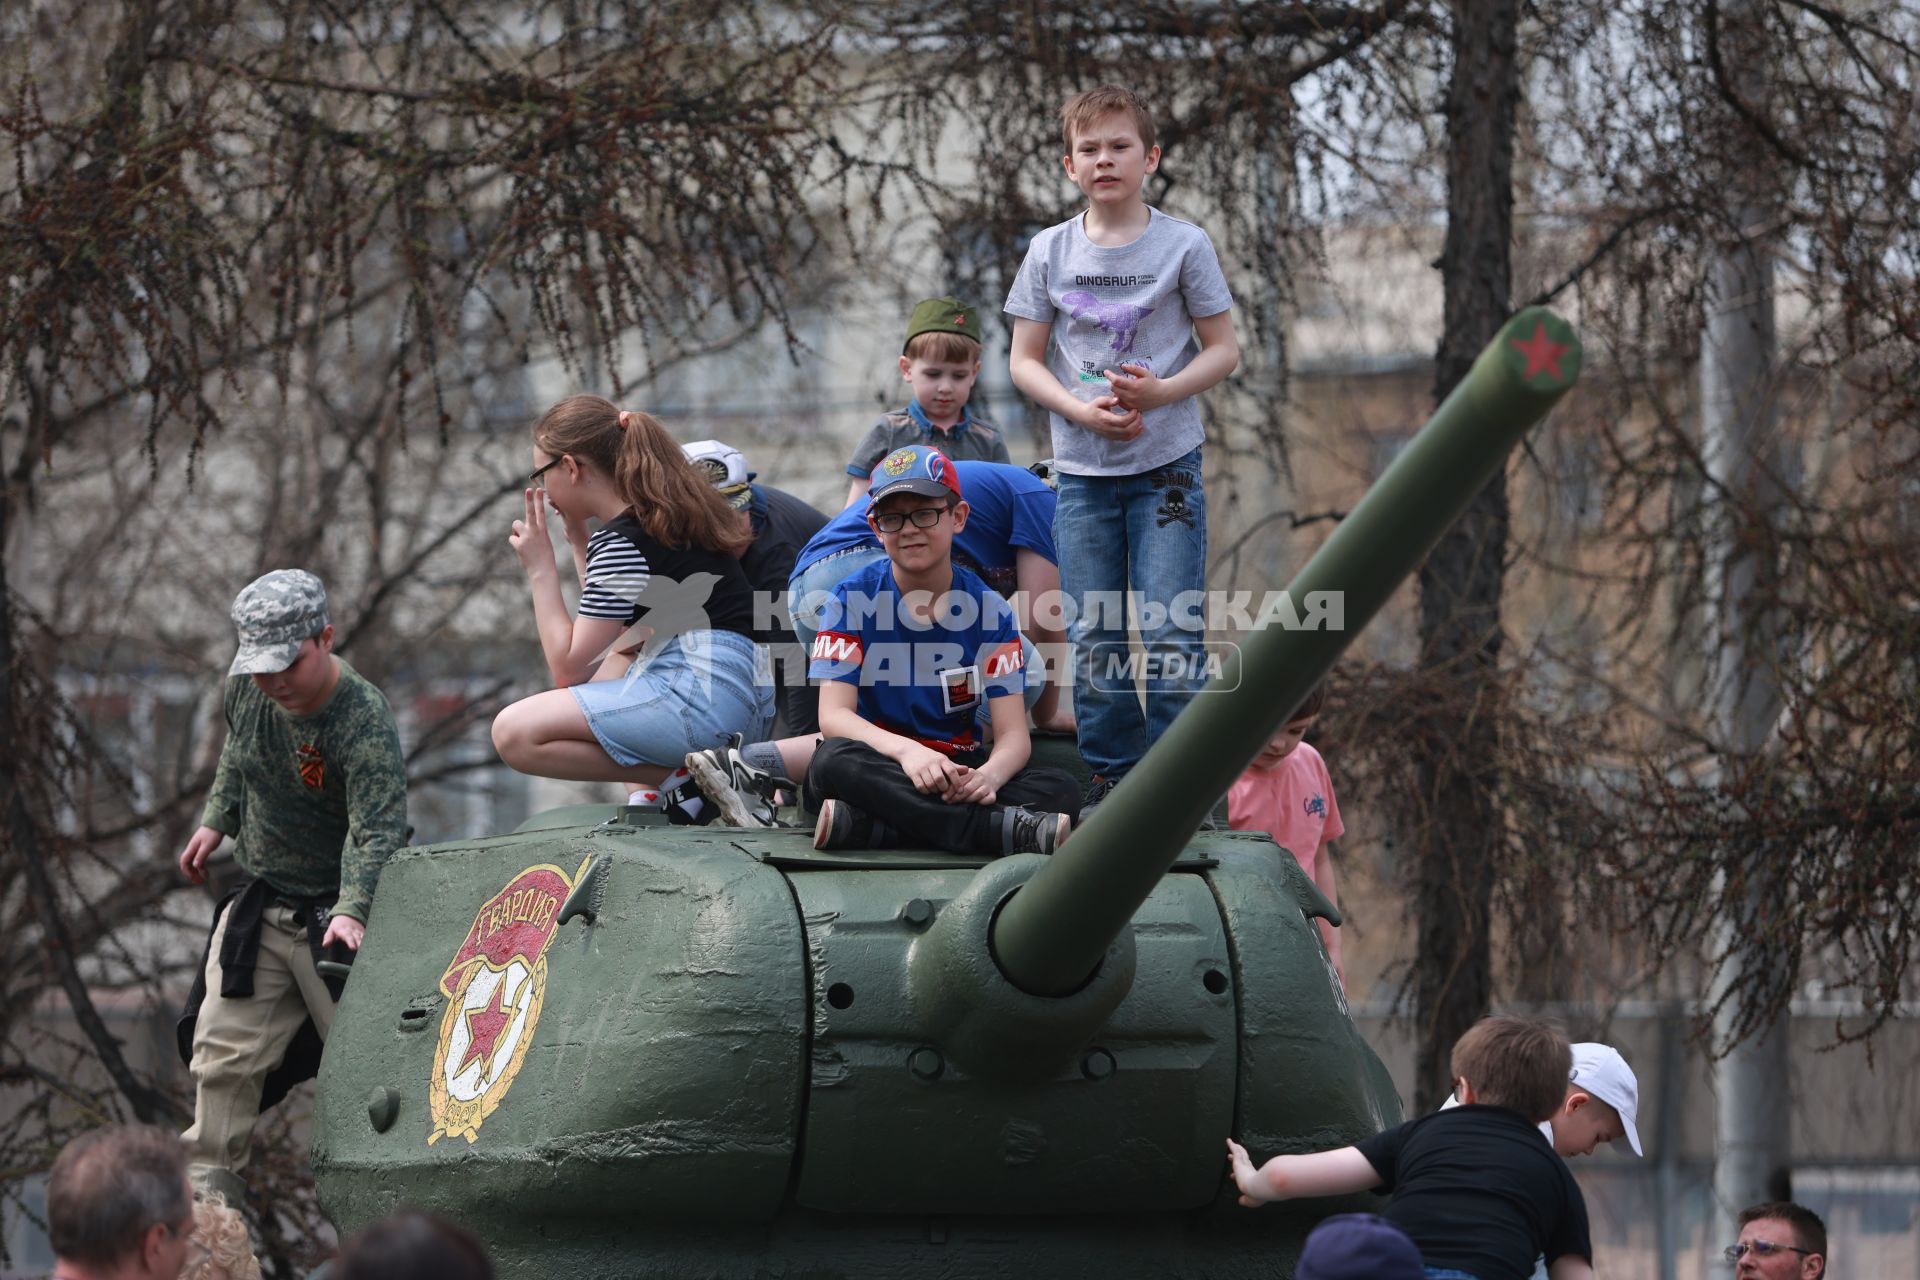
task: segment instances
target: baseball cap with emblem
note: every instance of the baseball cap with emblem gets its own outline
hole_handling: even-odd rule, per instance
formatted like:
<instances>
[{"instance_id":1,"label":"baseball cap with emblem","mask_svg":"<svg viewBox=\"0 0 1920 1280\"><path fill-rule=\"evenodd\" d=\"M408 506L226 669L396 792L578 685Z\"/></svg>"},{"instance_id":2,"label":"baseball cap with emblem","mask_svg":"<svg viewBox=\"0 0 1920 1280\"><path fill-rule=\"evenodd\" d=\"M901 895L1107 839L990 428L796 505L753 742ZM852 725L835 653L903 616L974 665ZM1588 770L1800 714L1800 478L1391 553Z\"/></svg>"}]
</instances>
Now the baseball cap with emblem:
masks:
<instances>
[{"instance_id":1,"label":"baseball cap with emblem","mask_svg":"<svg viewBox=\"0 0 1920 1280\"><path fill-rule=\"evenodd\" d=\"M1372 1213L1352 1213L1332 1216L1322 1221L1310 1234L1293 1273L1296 1280L1420 1280L1426 1273L1420 1251L1397 1225Z\"/></svg>"},{"instance_id":2,"label":"baseball cap with emblem","mask_svg":"<svg viewBox=\"0 0 1920 1280\"><path fill-rule=\"evenodd\" d=\"M953 296L948 295L939 298L923 300L913 307L902 350L916 337L926 332L944 332L958 334L979 343L982 339L978 311Z\"/></svg>"},{"instance_id":3,"label":"baseball cap with emblem","mask_svg":"<svg viewBox=\"0 0 1920 1280\"><path fill-rule=\"evenodd\" d=\"M1643 1154L1637 1127L1638 1086L1636 1076L1621 1054L1611 1046L1595 1042L1578 1042L1571 1045L1572 1061L1570 1085L1613 1107L1621 1119L1625 1139L1636 1156Z\"/></svg>"},{"instance_id":4,"label":"baseball cap with emblem","mask_svg":"<svg viewBox=\"0 0 1920 1280\"><path fill-rule=\"evenodd\" d=\"M284 671L294 663L303 642L323 630L330 622L326 592L319 578L303 570L274 570L254 580L238 593L230 610L239 638L239 648L228 675L270 674Z\"/></svg>"},{"instance_id":5,"label":"baseball cap with emblem","mask_svg":"<svg viewBox=\"0 0 1920 1280\"><path fill-rule=\"evenodd\" d=\"M695 469L706 476L735 510L743 510L751 501L751 480L754 474L749 472L744 453L716 438L683 444L683 452Z\"/></svg>"},{"instance_id":6,"label":"baseball cap with emblem","mask_svg":"<svg viewBox=\"0 0 1920 1280\"><path fill-rule=\"evenodd\" d=\"M961 485L956 469L944 454L928 445L916 444L897 449L885 456L870 473L869 508L892 493L907 492L940 497L950 494L956 499L961 498Z\"/></svg>"}]
</instances>

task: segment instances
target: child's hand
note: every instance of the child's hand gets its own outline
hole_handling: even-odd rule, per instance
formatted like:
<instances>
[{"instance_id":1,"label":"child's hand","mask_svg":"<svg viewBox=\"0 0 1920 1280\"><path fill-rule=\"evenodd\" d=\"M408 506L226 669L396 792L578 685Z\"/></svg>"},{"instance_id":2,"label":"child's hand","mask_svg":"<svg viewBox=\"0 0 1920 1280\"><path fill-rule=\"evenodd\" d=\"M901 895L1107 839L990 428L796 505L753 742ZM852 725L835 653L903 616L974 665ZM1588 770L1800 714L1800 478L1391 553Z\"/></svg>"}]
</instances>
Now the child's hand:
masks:
<instances>
[{"instance_id":1,"label":"child's hand","mask_svg":"<svg viewBox=\"0 0 1920 1280\"><path fill-rule=\"evenodd\" d=\"M1241 1145L1229 1138L1227 1142L1229 1162L1234 1180L1241 1193L1239 1201L1243 1206L1258 1207L1273 1198L1253 1165L1247 1152Z\"/></svg>"},{"instance_id":2,"label":"child's hand","mask_svg":"<svg viewBox=\"0 0 1920 1280\"><path fill-rule=\"evenodd\" d=\"M555 562L552 544L548 535L543 506L537 490L529 488L525 490L525 518L513 522L509 540L530 578L555 572Z\"/></svg>"},{"instance_id":3,"label":"child's hand","mask_svg":"<svg viewBox=\"0 0 1920 1280\"><path fill-rule=\"evenodd\" d=\"M1123 406L1115 396L1105 395L1083 403L1078 416L1079 423L1098 435L1123 443L1136 438L1143 431L1143 422L1138 412Z\"/></svg>"},{"instance_id":4,"label":"child's hand","mask_svg":"<svg viewBox=\"0 0 1920 1280\"><path fill-rule=\"evenodd\" d=\"M898 762L918 791L924 794L944 794L954 782L956 773L963 768L946 756L915 742Z\"/></svg>"},{"instance_id":5,"label":"child's hand","mask_svg":"<svg viewBox=\"0 0 1920 1280\"><path fill-rule=\"evenodd\" d=\"M984 765L978 768L959 767L959 777L955 778L943 798L947 803L954 804L966 803L988 805L995 803L999 779Z\"/></svg>"},{"instance_id":6,"label":"child's hand","mask_svg":"<svg viewBox=\"0 0 1920 1280\"><path fill-rule=\"evenodd\" d=\"M1109 369L1103 371L1118 403L1124 408L1140 414L1170 403L1173 398L1167 391L1165 381L1155 376L1147 366L1135 363L1123 363L1118 371Z\"/></svg>"},{"instance_id":7,"label":"child's hand","mask_svg":"<svg viewBox=\"0 0 1920 1280\"><path fill-rule=\"evenodd\" d=\"M569 546L584 552L592 535L592 531L584 518L577 521L570 520L562 513L561 518L564 537Z\"/></svg>"}]
</instances>

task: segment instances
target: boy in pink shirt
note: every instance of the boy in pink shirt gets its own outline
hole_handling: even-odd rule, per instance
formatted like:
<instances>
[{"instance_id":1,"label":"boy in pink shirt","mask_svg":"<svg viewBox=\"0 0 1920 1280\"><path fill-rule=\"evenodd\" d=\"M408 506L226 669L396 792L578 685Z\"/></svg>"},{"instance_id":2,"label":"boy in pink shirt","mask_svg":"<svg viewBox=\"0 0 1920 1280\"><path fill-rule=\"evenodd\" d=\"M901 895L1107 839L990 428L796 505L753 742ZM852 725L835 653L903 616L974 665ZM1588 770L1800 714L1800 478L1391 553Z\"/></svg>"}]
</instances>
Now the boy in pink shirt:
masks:
<instances>
[{"instance_id":1,"label":"boy in pink shirt","mask_svg":"<svg viewBox=\"0 0 1920 1280\"><path fill-rule=\"evenodd\" d=\"M1228 794L1229 825L1236 830L1263 830L1293 856L1330 902L1339 906L1329 842L1345 834L1328 771L1318 751L1301 740L1313 726L1325 703L1325 684L1316 686L1296 713L1232 785ZM1324 920L1318 922L1330 960L1344 988L1345 982L1339 930Z\"/></svg>"}]
</instances>

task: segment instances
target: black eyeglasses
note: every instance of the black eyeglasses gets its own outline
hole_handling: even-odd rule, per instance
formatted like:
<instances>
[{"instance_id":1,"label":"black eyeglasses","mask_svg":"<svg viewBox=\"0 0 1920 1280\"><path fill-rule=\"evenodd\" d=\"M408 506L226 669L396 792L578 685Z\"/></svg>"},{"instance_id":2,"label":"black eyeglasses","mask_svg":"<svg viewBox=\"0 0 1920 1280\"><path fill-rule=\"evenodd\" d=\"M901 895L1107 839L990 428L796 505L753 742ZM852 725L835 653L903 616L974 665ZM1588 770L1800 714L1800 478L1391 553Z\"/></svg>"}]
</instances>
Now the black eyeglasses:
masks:
<instances>
[{"instance_id":1,"label":"black eyeglasses","mask_svg":"<svg viewBox=\"0 0 1920 1280\"><path fill-rule=\"evenodd\" d=\"M1737 1263L1749 1250L1762 1259L1784 1252L1792 1252L1805 1256L1811 1256L1814 1251L1793 1246L1762 1240L1756 1240L1749 1243L1745 1242L1729 1246L1723 1252L1724 1259L1731 1263Z\"/></svg>"},{"instance_id":2,"label":"black eyeglasses","mask_svg":"<svg viewBox=\"0 0 1920 1280\"><path fill-rule=\"evenodd\" d=\"M544 488L543 476L562 461L566 455L561 455L554 458L547 463L534 470L529 477L529 483L535 487Z\"/></svg>"},{"instance_id":3,"label":"black eyeglasses","mask_svg":"<svg viewBox=\"0 0 1920 1280\"><path fill-rule=\"evenodd\" d=\"M877 513L873 517L874 524L882 532L898 532L909 519L916 528L930 528L948 511L947 507L928 507L906 512Z\"/></svg>"}]
</instances>

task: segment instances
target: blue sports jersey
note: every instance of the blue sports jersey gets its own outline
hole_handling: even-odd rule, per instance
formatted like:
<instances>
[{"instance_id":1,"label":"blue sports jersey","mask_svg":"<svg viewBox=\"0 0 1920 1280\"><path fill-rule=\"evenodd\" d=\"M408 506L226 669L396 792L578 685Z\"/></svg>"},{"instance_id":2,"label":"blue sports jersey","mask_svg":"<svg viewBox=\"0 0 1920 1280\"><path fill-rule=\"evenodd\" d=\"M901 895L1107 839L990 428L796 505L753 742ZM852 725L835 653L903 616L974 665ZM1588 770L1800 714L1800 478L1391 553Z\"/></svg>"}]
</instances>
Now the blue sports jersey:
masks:
<instances>
[{"instance_id":1,"label":"blue sports jersey","mask_svg":"<svg viewBox=\"0 0 1920 1280\"><path fill-rule=\"evenodd\" d=\"M809 679L817 681L834 680L857 685L857 713L873 724L949 753L973 749L980 744L974 734L975 716L982 702L1006 694L1020 695L1025 687L1024 658L1010 603L967 570L955 565L945 614L926 625L905 617L889 560L880 560L851 575L837 586L810 654Z\"/></svg>"},{"instance_id":2,"label":"blue sports jersey","mask_svg":"<svg viewBox=\"0 0 1920 1280\"><path fill-rule=\"evenodd\" d=\"M1058 564L1052 529L1057 496L1046 483L1025 469L1008 464L961 460L954 464L969 511L967 527L954 537L955 560L985 579L988 585L1006 596L1014 591L1014 571L1017 549L1027 548ZM881 545L866 520L868 505L863 498L835 516L807 542L791 571L795 577L815 563L838 551Z\"/></svg>"}]
</instances>

